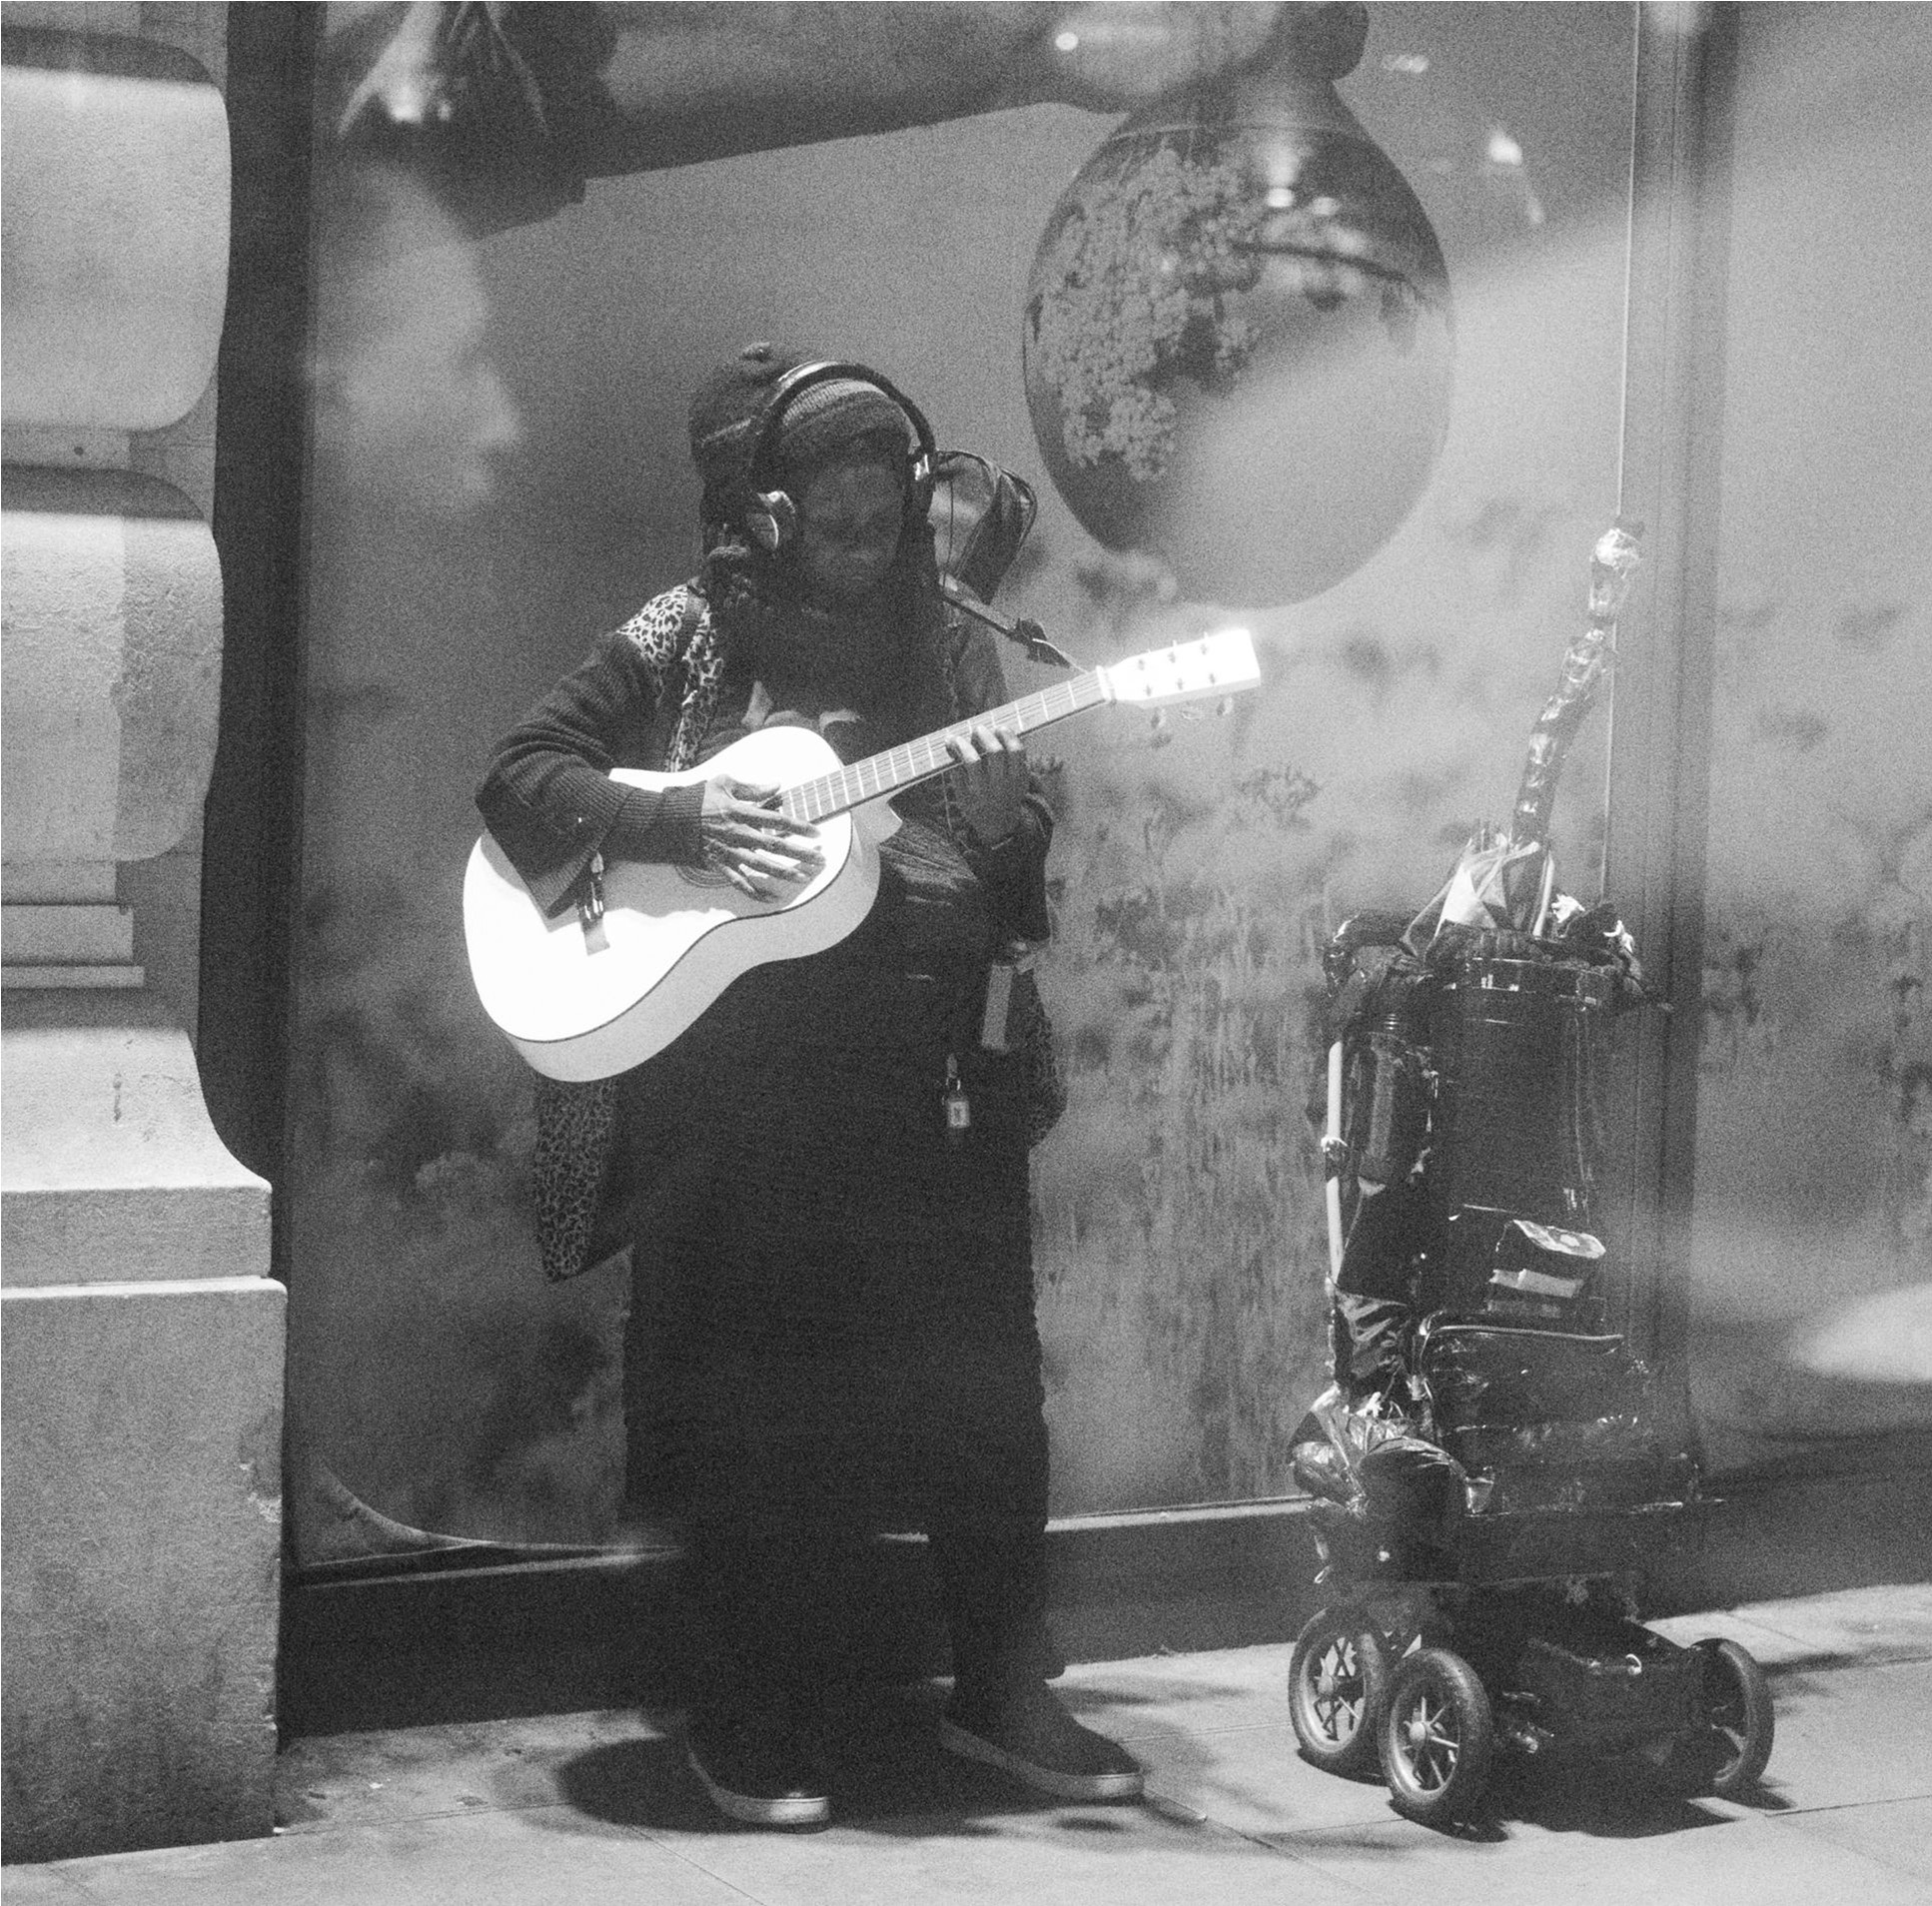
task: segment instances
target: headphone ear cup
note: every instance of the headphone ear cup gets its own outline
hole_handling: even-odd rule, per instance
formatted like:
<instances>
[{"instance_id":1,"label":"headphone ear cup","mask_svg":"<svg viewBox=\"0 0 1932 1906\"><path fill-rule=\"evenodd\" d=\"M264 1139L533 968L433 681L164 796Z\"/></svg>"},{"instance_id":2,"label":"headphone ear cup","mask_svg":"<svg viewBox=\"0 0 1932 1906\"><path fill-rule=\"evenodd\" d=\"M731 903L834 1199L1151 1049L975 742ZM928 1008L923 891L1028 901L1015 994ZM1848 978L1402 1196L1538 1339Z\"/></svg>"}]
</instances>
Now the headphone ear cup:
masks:
<instances>
[{"instance_id":1,"label":"headphone ear cup","mask_svg":"<svg viewBox=\"0 0 1932 1906\"><path fill-rule=\"evenodd\" d=\"M783 489L756 494L745 516L745 528L754 541L768 553L775 553L795 541L798 533L798 512L790 496Z\"/></svg>"},{"instance_id":2,"label":"headphone ear cup","mask_svg":"<svg viewBox=\"0 0 1932 1906\"><path fill-rule=\"evenodd\" d=\"M915 520L926 518L930 510L936 486L935 460L929 452L922 448L915 453L912 461L908 490L908 516Z\"/></svg>"}]
</instances>

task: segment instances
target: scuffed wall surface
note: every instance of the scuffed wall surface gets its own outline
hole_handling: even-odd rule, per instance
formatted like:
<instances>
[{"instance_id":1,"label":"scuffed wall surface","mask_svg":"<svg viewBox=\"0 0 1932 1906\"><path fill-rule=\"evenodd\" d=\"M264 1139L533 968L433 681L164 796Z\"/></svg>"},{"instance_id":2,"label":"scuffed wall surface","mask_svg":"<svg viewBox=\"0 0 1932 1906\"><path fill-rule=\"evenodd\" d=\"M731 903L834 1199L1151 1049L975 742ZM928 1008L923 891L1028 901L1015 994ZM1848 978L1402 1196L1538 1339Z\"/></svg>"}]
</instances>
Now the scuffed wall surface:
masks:
<instances>
[{"instance_id":1,"label":"scuffed wall surface","mask_svg":"<svg viewBox=\"0 0 1932 1906\"><path fill-rule=\"evenodd\" d=\"M1696 1163L1694 1387L1716 1458L1753 1461L1815 1440L1932 1422L1932 1032L1925 1001L1932 936L1932 374L1923 327L1932 280L1924 103L1932 89L1932 19L1921 9L1758 7L1743 11L1729 301L1703 1051Z\"/></svg>"},{"instance_id":2,"label":"scuffed wall surface","mask_svg":"<svg viewBox=\"0 0 1932 1906\"><path fill-rule=\"evenodd\" d=\"M581 208L475 248L433 243L330 293L319 394L293 1234L292 1408L298 1444L380 1512L417 1527L522 1541L606 1538L620 1528L617 1350L623 1281L609 1270L557 1291L542 1286L519 1198L531 1135L520 1067L481 1017L464 972L457 895L477 821L469 796L495 734L595 636L693 563L695 490L682 444L685 394L743 338L773 335L858 356L905 384L952 443L1039 475L1018 369L1021 296L1047 212L1110 122L1054 107L598 184ZM1440 231L1458 300L1456 405L1442 466L1410 522L1362 572L1310 604L1253 615L1267 681L1224 716L1094 714L1037 738L1060 795L1056 945L1041 978L1069 1061L1072 1109L1036 1157L1037 1261L1062 1511L1282 1492L1289 1432L1325 1362L1320 1174L1304 1112L1320 940L1355 909L1427 900L1474 821L1507 816L1530 726L1583 604L1587 551L1614 509L1631 18L1623 8L1385 7L1347 97L1416 185ZM1136 565L1105 556L1052 495L1006 598L1085 660L1113 660L1222 619L1214 606L1168 601ZM1595 894L1605 735L1587 728L1557 805L1564 882ZM304 1560L356 1545L335 1508L296 1508ZM1015 655L1015 693L1047 679Z\"/></svg>"}]
</instances>

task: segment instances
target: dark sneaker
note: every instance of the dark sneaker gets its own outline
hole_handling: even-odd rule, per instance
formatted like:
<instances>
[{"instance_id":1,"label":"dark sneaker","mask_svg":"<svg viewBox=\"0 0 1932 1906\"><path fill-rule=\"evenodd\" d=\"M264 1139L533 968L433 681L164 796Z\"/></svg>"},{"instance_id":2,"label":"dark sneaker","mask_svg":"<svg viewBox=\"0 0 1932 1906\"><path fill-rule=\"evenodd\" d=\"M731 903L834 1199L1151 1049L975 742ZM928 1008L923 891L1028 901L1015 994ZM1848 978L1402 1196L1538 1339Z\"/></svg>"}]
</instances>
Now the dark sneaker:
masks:
<instances>
[{"instance_id":1,"label":"dark sneaker","mask_svg":"<svg viewBox=\"0 0 1932 1906\"><path fill-rule=\"evenodd\" d=\"M1075 1721L1048 1687L1036 1684L989 1702L961 1702L957 1697L940 1724L940 1739L949 1752L995 1766L1036 1790L1067 1800L1090 1801L1138 1798L1145 1791L1142 1767L1122 1747Z\"/></svg>"},{"instance_id":2,"label":"dark sneaker","mask_svg":"<svg viewBox=\"0 0 1932 1906\"><path fill-rule=\"evenodd\" d=\"M686 1729L686 1760L716 1807L731 1819L756 1826L801 1826L822 1823L831 1816L827 1782L815 1758L792 1727L777 1719L761 1717L728 1719L694 1716Z\"/></svg>"}]
</instances>

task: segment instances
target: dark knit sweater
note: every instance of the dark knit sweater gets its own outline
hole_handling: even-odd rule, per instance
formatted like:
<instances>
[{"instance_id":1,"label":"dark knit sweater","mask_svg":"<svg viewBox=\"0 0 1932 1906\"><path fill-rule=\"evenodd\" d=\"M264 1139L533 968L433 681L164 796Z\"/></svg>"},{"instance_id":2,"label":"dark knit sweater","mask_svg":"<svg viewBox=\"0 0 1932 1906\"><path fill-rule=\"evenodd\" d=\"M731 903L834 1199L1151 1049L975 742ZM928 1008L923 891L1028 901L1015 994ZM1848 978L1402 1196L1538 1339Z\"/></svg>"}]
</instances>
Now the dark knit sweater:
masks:
<instances>
[{"instance_id":1,"label":"dark knit sweater","mask_svg":"<svg viewBox=\"0 0 1932 1906\"><path fill-rule=\"evenodd\" d=\"M627 625L601 638L582 664L540 700L501 742L477 796L484 820L546 913L558 911L594 855L688 865L700 864L701 783L655 791L629 787L608 777L610 768L663 766L662 746L653 746L653 728L665 682L644 657Z\"/></svg>"},{"instance_id":2,"label":"dark knit sweater","mask_svg":"<svg viewBox=\"0 0 1932 1906\"><path fill-rule=\"evenodd\" d=\"M693 765L706 743L727 663L701 599L682 586L659 595L628 623L600 639L583 662L536 703L501 741L476 797L483 817L541 907L552 914L567 902L593 856L699 865L701 784L650 792L610 780L611 767L672 768ZM1036 787L1024 804L1019 825L1007 840L988 844L953 826L973 873L984 886L995 932L1001 939L1045 939L1050 929L1044 898L1043 866L1052 832L1052 812ZM994 638L982 627L951 618L946 659L953 699L962 718L996 707L1009 698ZM942 814L945 806L929 787L901 797L901 806Z\"/></svg>"}]
</instances>

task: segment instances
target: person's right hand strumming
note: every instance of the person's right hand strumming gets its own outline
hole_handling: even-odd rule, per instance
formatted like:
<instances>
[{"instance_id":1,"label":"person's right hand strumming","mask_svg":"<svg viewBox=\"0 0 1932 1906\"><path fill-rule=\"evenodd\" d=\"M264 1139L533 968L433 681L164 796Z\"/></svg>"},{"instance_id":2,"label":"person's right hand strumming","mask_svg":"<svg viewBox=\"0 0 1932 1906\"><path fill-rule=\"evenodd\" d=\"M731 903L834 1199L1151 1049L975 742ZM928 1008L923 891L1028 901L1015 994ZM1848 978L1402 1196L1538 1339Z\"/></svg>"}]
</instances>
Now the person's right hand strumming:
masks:
<instances>
[{"instance_id":1,"label":"person's right hand strumming","mask_svg":"<svg viewBox=\"0 0 1932 1906\"><path fill-rule=\"evenodd\" d=\"M749 896L766 899L782 898L820 872L825 862L815 829L766 804L777 790L721 777L705 782L699 825L705 864Z\"/></svg>"}]
</instances>

